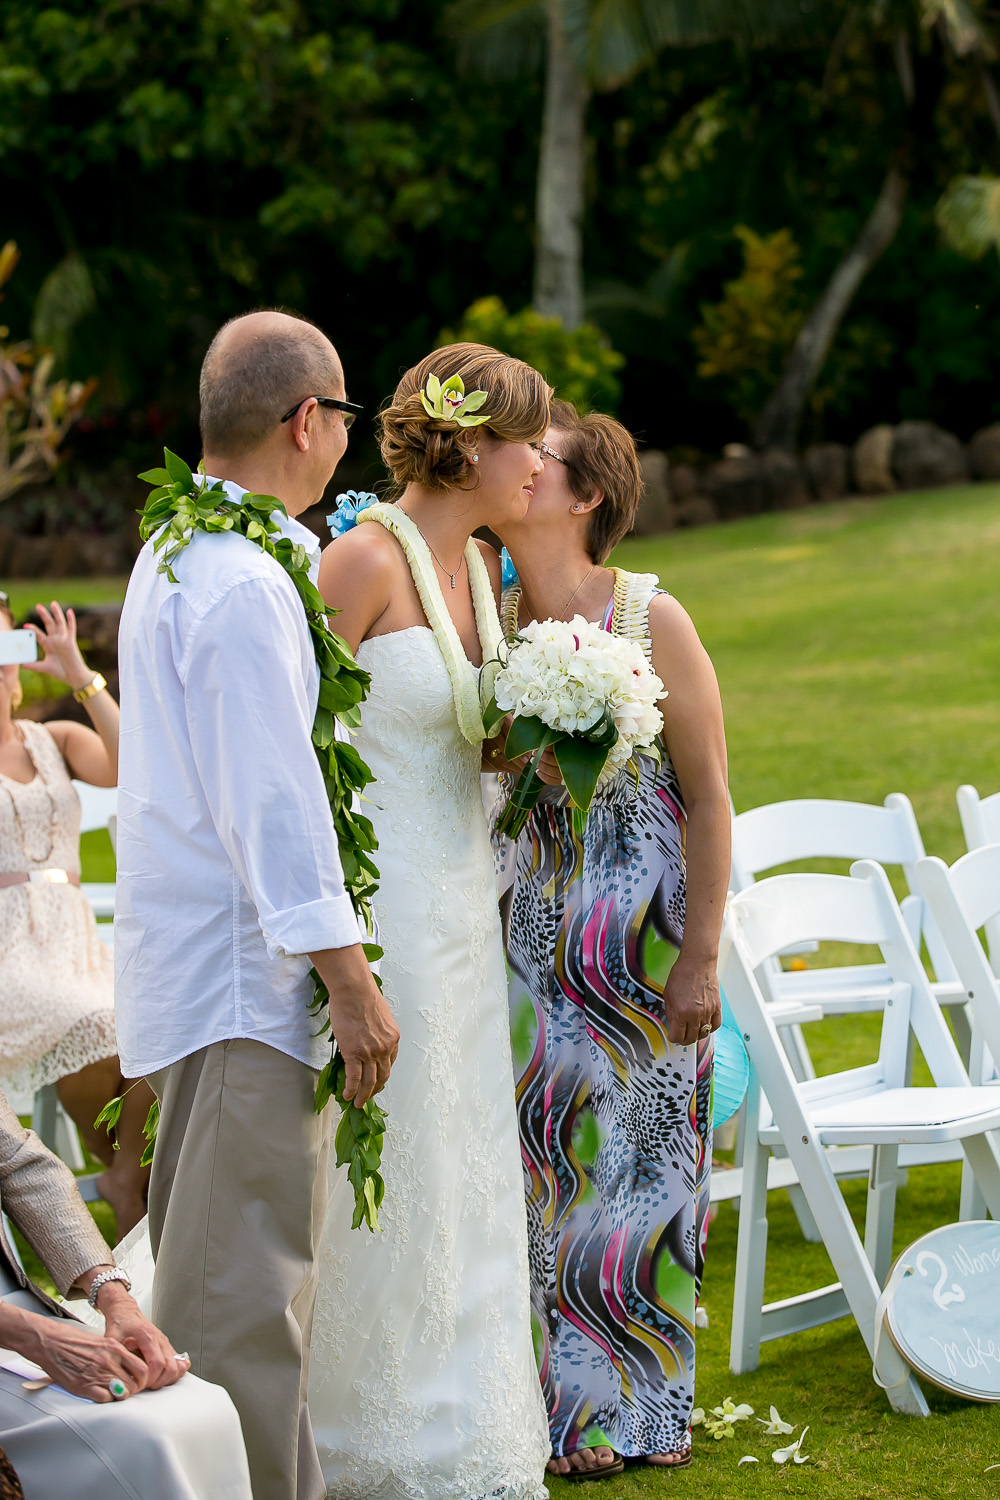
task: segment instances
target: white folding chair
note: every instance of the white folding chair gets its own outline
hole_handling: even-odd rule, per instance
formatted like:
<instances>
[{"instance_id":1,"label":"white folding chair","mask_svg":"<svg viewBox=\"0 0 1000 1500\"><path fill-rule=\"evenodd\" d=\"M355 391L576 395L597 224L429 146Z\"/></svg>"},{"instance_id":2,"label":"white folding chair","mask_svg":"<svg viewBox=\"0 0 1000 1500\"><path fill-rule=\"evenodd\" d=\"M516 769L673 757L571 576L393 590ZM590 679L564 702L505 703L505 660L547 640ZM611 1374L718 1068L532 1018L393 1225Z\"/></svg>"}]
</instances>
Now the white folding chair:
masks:
<instances>
[{"instance_id":1,"label":"white folding chair","mask_svg":"<svg viewBox=\"0 0 1000 1500\"><path fill-rule=\"evenodd\" d=\"M987 845L1000 844L1000 791L982 799L976 788L967 784L958 788L956 798L967 849L971 851ZM985 924L990 953L994 963L1000 963L1000 917L994 915L987 918Z\"/></svg>"},{"instance_id":2,"label":"white folding chair","mask_svg":"<svg viewBox=\"0 0 1000 1500\"><path fill-rule=\"evenodd\" d=\"M969 851L987 844L1000 843L1000 791L982 799L976 787L966 784L958 788L956 797L961 823Z\"/></svg>"},{"instance_id":3,"label":"white folding chair","mask_svg":"<svg viewBox=\"0 0 1000 1500\"><path fill-rule=\"evenodd\" d=\"M972 1038L969 1071L972 1083L997 1085L997 1061L1000 1057L1000 941L1000 842L981 846L962 857L949 869L939 858L927 858L917 863L916 876L928 905L951 952L965 990L972 1019ZM963 1170L963 1218L983 1217L983 1205L971 1174ZM977 933L986 931L988 947L984 947Z\"/></svg>"},{"instance_id":4,"label":"white folding chair","mask_svg":"<svg viewBox=\"0 0 1000 1500\"><path fill-rule=\"evenodd\" d=\"M898 1161L908 1148L958 1141L992 1215L1000 1211L1000 1156L994 1131L1000 1128L1000 1092L972 1086L883 869L869 860L853 864L850 877L809 874L772 877L730 899L720 955L720 978L751 1055L751 1080L736 1269L730 1363L734 1374L757 1368L761 1343L852 1314L875 1361L875 1307L891 1262ZM812 941L843 941L878 946L888 975L879 1056L871 1065L811 1080L798 1080L779 1038L771 1008L776 998L769 960L792 945ZM763 1303L767 1232L767 1165L774 1148L786 1150L839 1279L837 1283L765 1307ZM839 1187L831 1152L858 1145L872 1150L864 1244L858 1234ZM881 1340L876 1367L895 1409L926 1416L928 1409L915 1378L886 1340ZM931 1070L935 1087L915 1088L906 1085L906 1062L911 1030Z\"/></svg>"},{"instance_id":5,"label":"white folding chair","mask_svg":"<svg viewBox=\"0 0 1000 1500\"><path fill-rule=\"evenodd\" d=\"M743 891L762 871L809 859L873 860L882 865L901 866L911 894L903 900L902 909L916 946L923 937L936 975L934 986L939 1002L954 1007L952 1019L961 1049L968 1047L968 1027L964 1013L964 996L949 953L914 884L915 865L926 854L911 802L903 793L893 793L879 806L846 801L803 799L761 806L733 817L732 890ZM824 1016L882 1010L885 1000L887 979L882 965L860 965L782 972L776 956L772 966L775 996L820 1005ZM816 1076L804 1042L800 1035L786 1039L793 1064L804 1078Z\"/></svg>"},{"instance_id":6,"label":"white folding chair","mask_svg":"<svg viewBox=\"0 0 1000 1500\"><path fill-rule=\"evenodd\" d=\"M113 849L116 843L117 804L117 788L101 788L76 780L72 783L80 799L81 809L80 834L107 828ZM115 886L113 882L84 882L81 888L98 920L101 939L110 945L113 941L113 922L115 902Z\"/></svg>"}]
</instances>

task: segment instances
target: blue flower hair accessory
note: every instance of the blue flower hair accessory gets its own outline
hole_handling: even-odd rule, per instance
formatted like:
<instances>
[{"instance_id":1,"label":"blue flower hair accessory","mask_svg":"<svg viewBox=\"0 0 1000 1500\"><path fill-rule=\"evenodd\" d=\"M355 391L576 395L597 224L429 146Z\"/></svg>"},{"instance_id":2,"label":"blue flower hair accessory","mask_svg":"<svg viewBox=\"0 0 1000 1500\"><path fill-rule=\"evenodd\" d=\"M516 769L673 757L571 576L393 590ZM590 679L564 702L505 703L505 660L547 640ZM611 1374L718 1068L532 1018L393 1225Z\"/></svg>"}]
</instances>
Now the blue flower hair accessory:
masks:
<instances>
[{"instance_id":1,"label":"blue flower hair accessory","mask_svg":"<svg viewBox=\"0 0 1000 1500\"><path fill-rule=\"evenodd\" d=\"M379 498L375 493L348 491L336 497L336 510L325 519L333 535L343 535L357 524L359 514L372 505L379 503Z\"/></svg>"},{"instance_id":2,"label":"blue flower hair accessory","mask_svg":"<svg viewBox=\"0 0 1000 1500\"><path fill-rule=\"evenodd\" d=\"M512 559L506 547L503 547L501 553L502 575L502 588L506 588L518 581L518 574Z\"/></svg>"}]
</instances>

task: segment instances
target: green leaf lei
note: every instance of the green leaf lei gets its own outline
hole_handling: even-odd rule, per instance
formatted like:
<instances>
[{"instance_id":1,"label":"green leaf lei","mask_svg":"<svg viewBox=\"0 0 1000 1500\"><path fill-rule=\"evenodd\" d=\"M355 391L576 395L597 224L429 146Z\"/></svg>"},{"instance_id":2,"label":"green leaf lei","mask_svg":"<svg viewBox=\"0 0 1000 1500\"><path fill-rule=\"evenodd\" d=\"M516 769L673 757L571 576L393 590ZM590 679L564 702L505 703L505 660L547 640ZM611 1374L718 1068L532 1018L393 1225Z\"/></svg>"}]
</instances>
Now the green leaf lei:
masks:
<instances>
[{"instance_id":1,"label":"green leaf lei","mask_svg":"<svg viewBox=\"0 0 1000 1500\"><path fill-rule=\"evenodd\" d=\"M164 466L138 476L155 487L141 512L140 533L144 541L154 536L154 551L162 555L158 570L177 582L171 567L197 530L209 533L232 531L247 538L284 568L302 600L319 670L320 686L312 740L321 767L338 840L345 886L356 912L372 934L371 899L378 887L378 870L371 857L378 844L370 820L354 810L353 799L375 779L352 745L335 738L335 719L352 729L360 725L360 707L370 683L369 674L359 667L346 643L328 627L328 608L309 576L308 558L304 547L281 535L273 513L287 514L282 503L273 496L245 493L237 504L219 481L210 486L201 467L199 482L183 460L165 448ZM343 1110L335 1139L338 1166L346 1164L356 1199L352 1227L378 1228L378 1210L385 1193L380 1168L386 1115L372 1098L361 1109L343 1098L346 1069L331 1032L332 1054L319 1076L314 1107L320 1113L332 1096ZM328 990L314 968L314 995L308 1009L323 1022L318 1035L330 1030ZM120 1115L121 1099L115 1099L97 1117L112 1131ZM374 942L363 944L368 960L380 958L382 951ZM155 1120L149 1119L145 1131L155 1133Z\"/></svg>"}]
</instances>

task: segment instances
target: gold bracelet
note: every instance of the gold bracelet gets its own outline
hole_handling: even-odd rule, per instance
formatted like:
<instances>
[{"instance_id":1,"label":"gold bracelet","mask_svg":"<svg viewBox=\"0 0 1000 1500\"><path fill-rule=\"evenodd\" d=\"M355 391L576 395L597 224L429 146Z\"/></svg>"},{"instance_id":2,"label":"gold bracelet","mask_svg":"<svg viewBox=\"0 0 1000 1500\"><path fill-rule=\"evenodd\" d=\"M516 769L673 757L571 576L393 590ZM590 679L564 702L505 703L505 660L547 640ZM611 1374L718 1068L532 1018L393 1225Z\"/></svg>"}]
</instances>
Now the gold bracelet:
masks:
<instances>
[{"instance_id":1,"label":"gold bracelet","mask_svg":"<svg viewBox=\"0 0 1000 1500\"><path fill-rule=\"evenodd\" d=\"M72 696L78 702L83 703L107 688L107 682L103 675L98 672L94 676L90 683L84 687L73 692Z\"/></svg>"}]
</instances>

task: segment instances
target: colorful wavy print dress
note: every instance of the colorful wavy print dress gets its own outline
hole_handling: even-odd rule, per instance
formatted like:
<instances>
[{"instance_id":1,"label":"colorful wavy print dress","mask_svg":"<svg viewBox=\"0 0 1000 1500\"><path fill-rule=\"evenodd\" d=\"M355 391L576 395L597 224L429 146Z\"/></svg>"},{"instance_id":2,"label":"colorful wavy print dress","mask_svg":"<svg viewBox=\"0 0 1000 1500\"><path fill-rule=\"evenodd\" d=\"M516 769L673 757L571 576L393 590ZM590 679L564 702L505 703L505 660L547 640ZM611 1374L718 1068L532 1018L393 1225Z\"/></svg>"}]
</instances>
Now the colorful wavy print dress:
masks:
<instances>
[{"instance_id":1,"label":"colorful wavy print dress","mask_svg":"<svg viewBox=\"0 0 1000 1500\"><path fill-rule=\"evenodd\" d=\"M533 1330L554 1455L605 1443L626 1456L671 1452L686 1446L694 1394L696 1305L704 1261L711 1154L712 1040L684 1048L668 1041L662 982L649 971L682 936L685 914L685 813L675 773L665 752L660 766L642 757L639 789L624 775L595 798L582 841L574 836L564 791L547 788L516 844L496 843L504 919L519 1126L527 1196ZM641 641L651 655L647 609L658 588L656 577L616 571L614 596L603 623L607 630ZM504 596L507 635L515 632L520 593L516 584Z\"/></svg>"}]
</instances>

